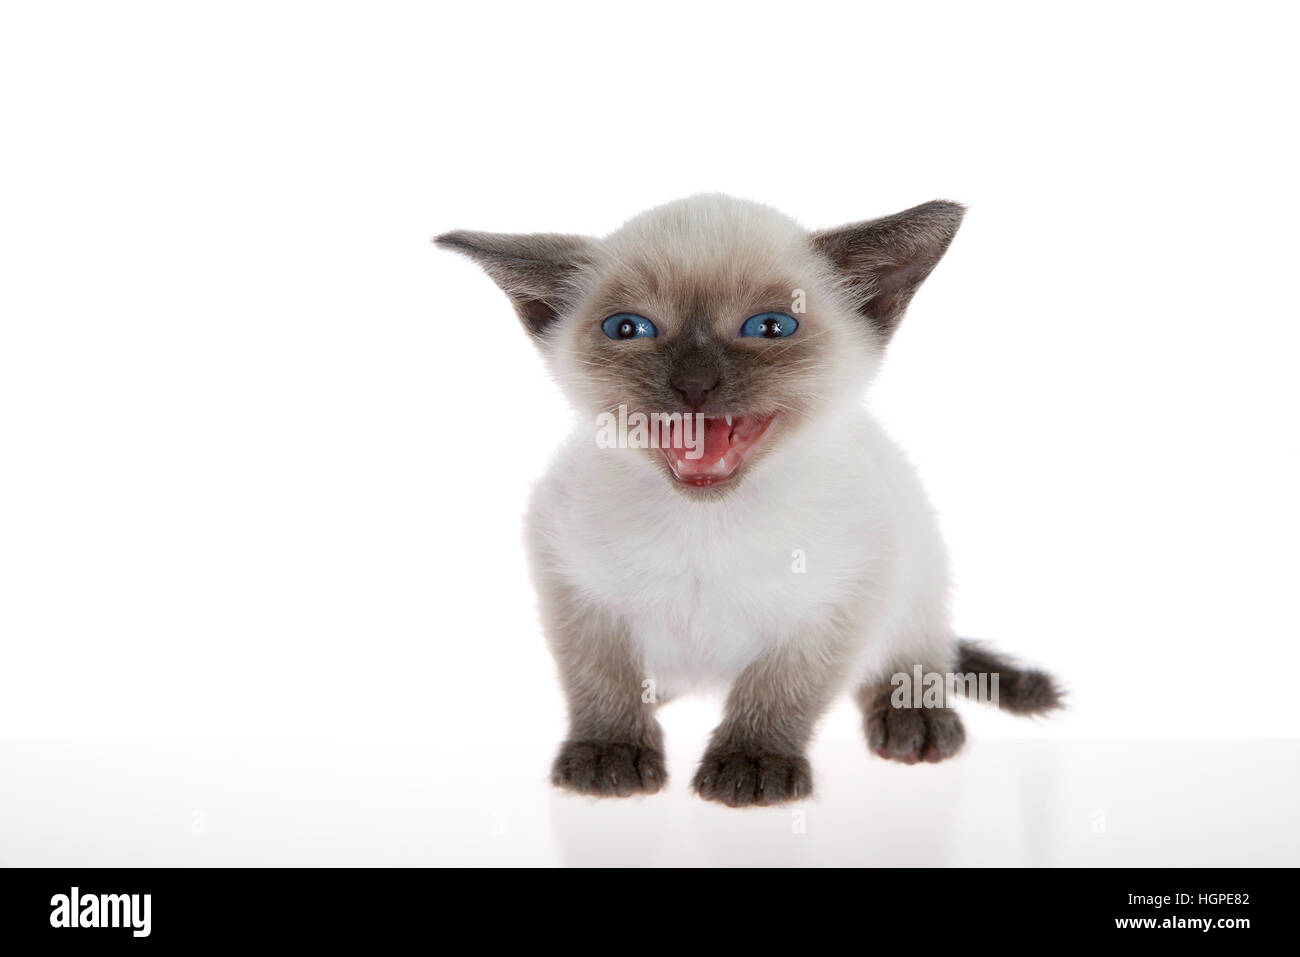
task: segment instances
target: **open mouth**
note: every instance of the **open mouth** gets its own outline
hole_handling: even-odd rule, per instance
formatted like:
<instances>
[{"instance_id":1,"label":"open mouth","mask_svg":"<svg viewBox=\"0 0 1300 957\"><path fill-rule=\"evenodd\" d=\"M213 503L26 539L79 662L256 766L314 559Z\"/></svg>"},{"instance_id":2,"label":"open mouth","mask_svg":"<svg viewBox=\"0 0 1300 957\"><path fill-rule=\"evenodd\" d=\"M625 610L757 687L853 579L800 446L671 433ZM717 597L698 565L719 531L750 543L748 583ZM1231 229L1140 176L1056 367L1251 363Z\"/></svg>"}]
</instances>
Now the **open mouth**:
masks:
<instances>
[{"instance_id":1,"label":"open mouth","mask_svg":"<svg viewBox=\"0 0 1300 957\"><path fill-rule=\"evenodd\" d=\"M725 483L733 478L751 456L774 419L776 415L749 415L705 416L702 434L694 428L696 419L688 414L686 425L674 424L672 428L672 443L660 449L677 481L686 486L705 488Z\"/></svg>"}]
</instances>

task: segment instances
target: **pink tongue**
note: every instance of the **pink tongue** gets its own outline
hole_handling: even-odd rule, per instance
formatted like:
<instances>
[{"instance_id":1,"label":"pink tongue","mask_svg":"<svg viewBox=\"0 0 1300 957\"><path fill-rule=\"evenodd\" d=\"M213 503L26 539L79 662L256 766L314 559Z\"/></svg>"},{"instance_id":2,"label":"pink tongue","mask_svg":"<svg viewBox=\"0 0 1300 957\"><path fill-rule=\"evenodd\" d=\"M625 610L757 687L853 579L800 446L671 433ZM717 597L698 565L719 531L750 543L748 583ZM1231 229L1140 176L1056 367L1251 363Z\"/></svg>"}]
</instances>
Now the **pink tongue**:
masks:
<instances>
[{"instance_id":1,"label":"pink tongue","mask_svg":"<svg viewBox=\"0 0 1300 957\"><path fill-rule=\"evenodd\" d=\"M671 458L690 468L712 465L724 457L730 449L730 434L732 429L722 417L705 418L703 432L695 428L694 420L688 427L689 431L685 436L674 427L672 448L665 450ZM703 439L703 454L699 455Z\"/></svg>"}]
</instances>

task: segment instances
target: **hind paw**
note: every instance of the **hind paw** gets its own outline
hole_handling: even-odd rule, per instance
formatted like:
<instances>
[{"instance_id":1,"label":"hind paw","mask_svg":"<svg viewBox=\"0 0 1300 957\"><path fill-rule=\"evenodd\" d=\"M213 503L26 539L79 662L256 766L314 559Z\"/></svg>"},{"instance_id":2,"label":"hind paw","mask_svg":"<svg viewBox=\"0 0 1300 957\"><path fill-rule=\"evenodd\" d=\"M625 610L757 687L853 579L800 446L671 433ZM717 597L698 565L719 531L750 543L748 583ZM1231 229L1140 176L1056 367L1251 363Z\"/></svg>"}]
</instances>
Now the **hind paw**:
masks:
<instances>
[{"instance_id":1,"label":"hind paw","mask_svg":"<svg viewBox=\"0 0 1300 957\"><path fill-rule=\"evenodd\" d=\"M953 756L959 751L965 740L964 728L957 713L949 708L895 708L886 703L866 715L865 726L868 743L873 752L884 758L913 764L923 761L934 763Z\"/></svg>"}]
</instances>

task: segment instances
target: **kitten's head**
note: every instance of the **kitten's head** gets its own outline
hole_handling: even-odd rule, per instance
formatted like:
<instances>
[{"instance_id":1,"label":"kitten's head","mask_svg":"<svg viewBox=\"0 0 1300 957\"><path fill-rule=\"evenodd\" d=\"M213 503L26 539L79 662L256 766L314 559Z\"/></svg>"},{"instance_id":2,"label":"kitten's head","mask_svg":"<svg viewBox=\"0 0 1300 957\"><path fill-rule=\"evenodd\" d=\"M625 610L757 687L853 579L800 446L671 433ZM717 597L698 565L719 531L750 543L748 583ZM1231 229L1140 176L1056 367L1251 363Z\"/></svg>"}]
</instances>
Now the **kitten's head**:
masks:
<instances>
[{"instance_id":1,"label":"kitten's head","mask_svg":"<svg viewBox=\"0 0 1300 957\"><path fill-rule=\"evenodd\" d=\"M584 413L702 413L704 438L674 431L673 447L637 451L662 470L665 479L692 495L713 494L733 487L814 418L861 394L914 292L941 258L961 222L963 207L939 200L884 218L811 233L771 208L715 194L676 201L641 214L605 239L553 234L512 235L456 231L435 241L473 257L505 291L572 402Z\"/></svg>"}]
</instances>

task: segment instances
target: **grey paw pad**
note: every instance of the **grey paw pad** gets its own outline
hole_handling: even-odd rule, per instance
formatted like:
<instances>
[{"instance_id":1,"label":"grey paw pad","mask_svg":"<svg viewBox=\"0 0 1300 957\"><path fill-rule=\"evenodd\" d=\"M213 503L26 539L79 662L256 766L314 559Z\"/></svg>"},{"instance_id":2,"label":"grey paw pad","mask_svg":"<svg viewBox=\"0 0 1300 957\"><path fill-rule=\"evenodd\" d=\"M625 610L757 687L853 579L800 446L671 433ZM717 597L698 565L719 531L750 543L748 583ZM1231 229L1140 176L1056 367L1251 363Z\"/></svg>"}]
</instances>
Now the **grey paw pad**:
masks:
<instances>
[{"instance_id":1,"label":"grey paw pad","mask_svg":"<svg viewBox=\"0 0 1300 957\"><path fill-rule=\"evenodd\" d=\"M812 779L809 763L803 756L739 750L710 750L703 758L693 781L693 788L701 797L733 807L777 805L806 798L812 794Z\"/></svg>"},{"instance_id":2,"label":"grey paw pad","mask_svg":"<svg viewBox=\"0 0 1300 957\"><path fill-rule=\"evenodd\" d=\"M964 728L956 712L948 708L895 708L887 705L868 714L866 718L866 734L871 750L882 757L912 765L922 761L934 763L953 756L961 749L965 739Z\"/></svg>"},{"instance_id":3,"label":"grey paw pad","mask_svg":"<svg viewBox=\"0 0 1300 957\"><path fill-rule=\"evenodd\" d=\"M622 742L576 741L570 740L562 745L553 765L551 779L555 786L585 794L599 796L628 796L640 793L655 793L663 787L667 779L663 753L654 749Z\"/></svg>"}]
</instances>

